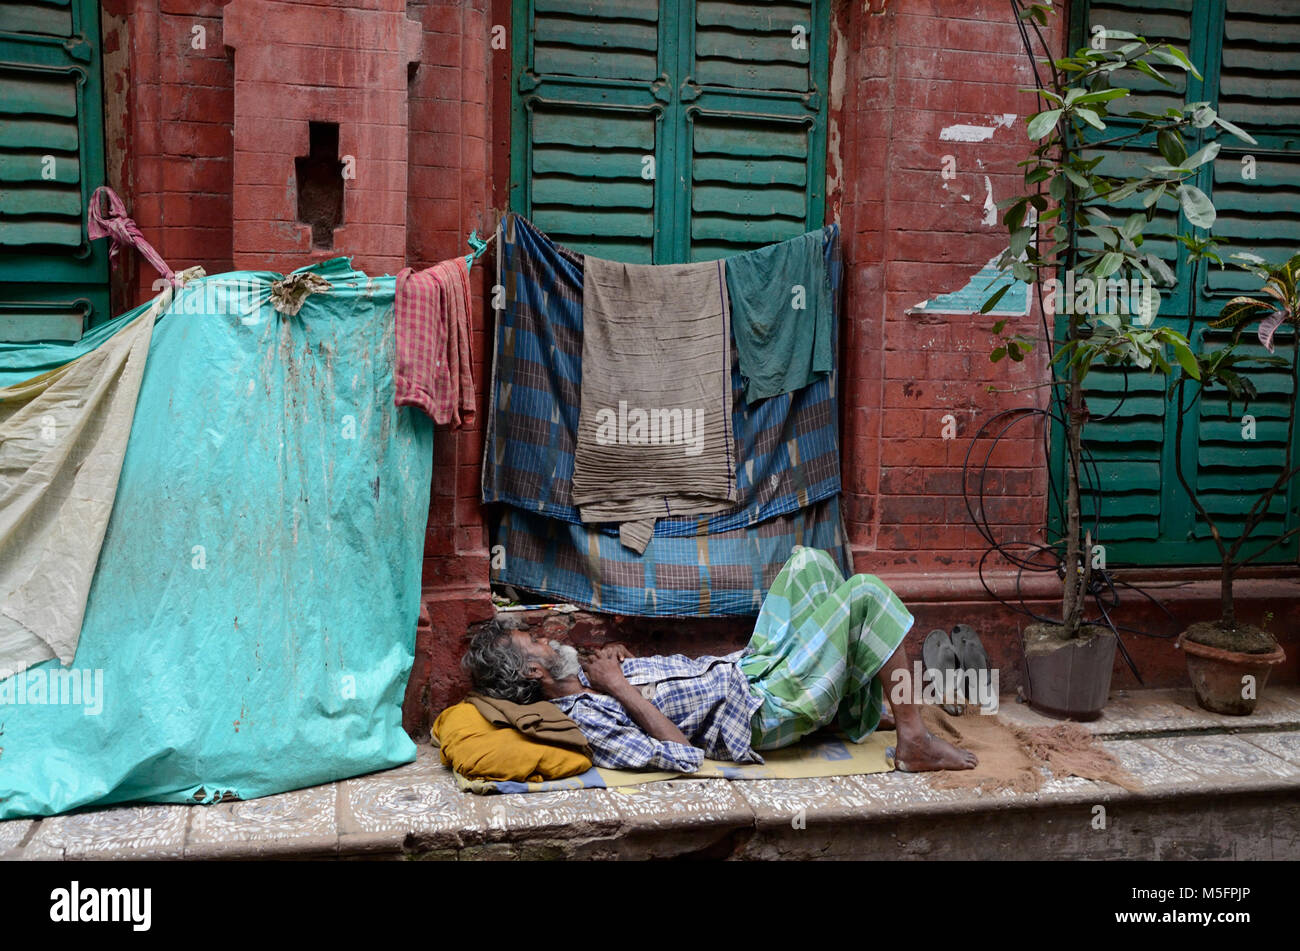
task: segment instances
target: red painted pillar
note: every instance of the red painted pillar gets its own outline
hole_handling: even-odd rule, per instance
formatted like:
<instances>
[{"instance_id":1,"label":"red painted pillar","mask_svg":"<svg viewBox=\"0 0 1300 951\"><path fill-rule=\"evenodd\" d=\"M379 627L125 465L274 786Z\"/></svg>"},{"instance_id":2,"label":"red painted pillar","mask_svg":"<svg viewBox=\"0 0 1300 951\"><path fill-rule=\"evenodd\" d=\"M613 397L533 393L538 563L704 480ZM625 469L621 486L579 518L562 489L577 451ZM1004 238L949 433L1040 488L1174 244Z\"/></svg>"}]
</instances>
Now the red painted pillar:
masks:
<instances>
[{"instance_id":1,"label":"red painted pillar","mask_svg":"<svg viewBox=\"0 0 1300 951\"><path fill-rule=\"evenodd\" d=\"M357 268L373 274L394 273L405 264L408 114L407 91L408 64L419 59L421 32L419 24L406 18L406 0L356 0L325 5L287 0L234 0L223 11L224 42L235 50L233 226L234 262L237 268L288 271L313 261L347 254ZM344 163L343 223L334 230L332 249L312 249L311 227L299 221L295 159L309 155L309 122L338 124L338 158Z\"/></svg>"}]
</instances>

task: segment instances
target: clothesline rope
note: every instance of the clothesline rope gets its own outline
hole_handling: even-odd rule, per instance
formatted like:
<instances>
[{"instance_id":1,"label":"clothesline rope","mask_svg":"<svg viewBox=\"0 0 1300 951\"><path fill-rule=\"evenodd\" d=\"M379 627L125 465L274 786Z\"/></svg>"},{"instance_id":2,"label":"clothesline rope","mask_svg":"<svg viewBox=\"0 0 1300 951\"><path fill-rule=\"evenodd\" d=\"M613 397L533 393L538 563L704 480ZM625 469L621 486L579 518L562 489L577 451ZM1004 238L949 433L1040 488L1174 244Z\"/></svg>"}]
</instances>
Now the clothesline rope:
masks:
<instances>
[{"instance_id":1,"label":"clothesline rope","mask_svg":"<svg viewBox=\"0 0 1300 951\"><path fill-rule=\"evenodd\" d=\"M467 270L472 266L473 262L481 256L496 237L496 228L486 240L478 238L478 230L473 229L467 239L467 242L472 250L470 254L465 256L466 266Z\"/></svg>"},{"instance_id":2,"label":"clothesline rope","mask_svg":"<svg viewBox=\"0 0 1300 951\"><path fill-rule=\"evenodd\" d=\"M108 186L100 186L92 193L87 215L87 233L90 241L105 237L110 239L109 257L112 268L116 270L120 263L122 247L135 247L163 278L175 284L177 280L176 274L157 251L144 237L138 225L127 213L125 204L119 195ZM466 239L472 250L465 258L467 269L483 254L496 238L497 228L485 239L479 238L475 228Z\"/></svg>"},{"instance_id":3,"label":"clothesline rope","mask_svg":"<svg viewBox=\"0 0 1300 951\"><path fill-rule=\"evenodd\" d=\"M111 266L117 268L121 251L124 246L135 247L163 278L174 284L178 282L175 273L146 239L133 219L127 215L125 204L117 193L107 186L99 186L92 194L87 217L87 233L91 241L105 236L111 239L109 254Z\"/></svg>"}]
</instances>

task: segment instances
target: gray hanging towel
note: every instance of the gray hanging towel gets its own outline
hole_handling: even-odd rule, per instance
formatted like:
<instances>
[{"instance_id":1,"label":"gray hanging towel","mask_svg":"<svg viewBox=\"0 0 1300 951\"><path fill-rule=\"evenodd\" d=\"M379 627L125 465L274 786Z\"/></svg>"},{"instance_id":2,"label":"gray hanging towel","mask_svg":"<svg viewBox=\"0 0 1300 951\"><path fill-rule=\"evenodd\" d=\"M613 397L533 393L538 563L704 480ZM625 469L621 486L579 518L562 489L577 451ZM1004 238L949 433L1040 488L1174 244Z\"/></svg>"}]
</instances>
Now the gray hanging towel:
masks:
<instances>
[{"instance_id":1,"label":"gray hanging towel","mask_svg":"<svg viewBox=\"0 0 1300 951\"><path fill-rule=\"evenodd\" d=\"M574 501L584 522L619 522L622 544L643 553L657 518L720 512L737 502L735 446L731 423L730 312L722 261L677 265L631 265L587 256L584 260L581 403L572 483Z\"/></svg>"}]
</instances>

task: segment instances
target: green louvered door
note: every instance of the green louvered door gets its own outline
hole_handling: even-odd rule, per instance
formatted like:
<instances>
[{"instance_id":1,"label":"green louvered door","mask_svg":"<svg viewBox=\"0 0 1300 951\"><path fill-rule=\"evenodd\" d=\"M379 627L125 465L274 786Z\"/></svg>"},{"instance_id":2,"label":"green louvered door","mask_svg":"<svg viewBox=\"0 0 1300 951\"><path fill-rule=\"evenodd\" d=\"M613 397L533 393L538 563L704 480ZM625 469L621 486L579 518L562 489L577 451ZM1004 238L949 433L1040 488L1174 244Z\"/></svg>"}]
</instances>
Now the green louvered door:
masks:
<instances>
[{"instance_id":1,"label":"green louvered door","mask_svg":"<svg viewBox=\"0 0 1300 951\"><path fill-rule=\"evenodd\" d=\"M822 224L824 212L828 0L767 4L714 0L518 0L515 5L515 82L511 206L561 242L580 251L635 263L671 263L715 258L793 236Z\"/></svg>"},{"instance_id":2,"label":"green louvered door","mask_svg":"<svg viewBox=\"0 0 1300 951\"><path fill-rule=\"evenodd\" d=\"M697 0L693 18L681 30L684 79L679 85L686 128L678 167L687 220L677 225L688 231L689 247L682 256L687 260L708 260L795 236L822 224L825 198L825 97L828 41L826 4L793 3L759 4L729 0Z\"/></svg>"},{"instance_id":3,"label":"green louvered door","mask_svg":"<svg viewBox=\"0 0 1300 951\"><path fill-rule=\"evenodd\" d=\"M1202 167L1195 184L1212 197L1219 215L1213 233L1231 241L1225 252L1251 251L1277 263L1300 251L1300 4L1286 0L1094 0L1075 5L1072 45L1084 45L1097 26L1163 39L1186 51L1204 77L1200 80L1169 69L1172 89L1146 77L1124 80L1135 92L1129 108L1155 112L1188 101L1207 101L1259 141L1253 147L1212 127L1188 135L1189 152L1217 140L1224 146L1216 162ZM1258 368L1251 375L1261 395L1250 407L1229 406L1222 391L1207 392L1187 419L1181 446L1176 443L1176 411L1163 395L1163 377L1099 366L1089 374L1085 393L1093 420L1085 430L1085 443L1096 463L1091 490L1085 489L1085 516L1098 504L1102 518L1099 536L1112 563L1203 564L1218 562L1217 550L1176 479L1173 453L1179 452L1203 502L1230 534L1261 490L1270 485L1284 466L1286 427L1295 403L1288 369ZM1239 269L1206 268L1193 285L1191 266L1176 244L1157 235L1189 227L1170 202L1164 202L1146 248L1176 263L1177 285L1164 288L1159 322L1184 331L1192 304L1197 315L1193 345L1214 349L1228 337L1205 326L1230 297L1259 290L1251 275ZM1258 548L1299 521L1300 486L1293 485L1288 496L1275 498L1266 519L1253 533ZM1106 154L1102 168L1119 172L1158 162L1153 143ZM1260 562L1295 562L1298 545L1294 539L1264 555ZM1276 354L1295 360L1294 335L1279 333ZM1061 486L1063 454L1059 430L1054 441L1053 476ZM1261 355L1265 352L1246 337L1243 353ZM1124 214L1140 209L1140 201L1132 198L1121 206Z\"/></svg>"},{"instance_id":4,"label":"green louvered door","mask_svg":"<svg viewBox=\"0 0 1300 951\"><path fill-rule=\"evenodd\" d=\"M1277 263L1300 251L1300 4L1292 0L1228 0L1216 0L1215 9L1223 11L1222 60L1209 63L1219 90L1215 105L1225 117L1243 128L1259 142L1254 147L1216 129L1204 141L1218 140L1224 146L1212 169L1204 169L1202 187L1213 196L1218 216L1213 233L1231 241L1231 250L1248 250ZM1253 276L1238 269L1208 271L1198 291L1216 314L1230 297L1259 290Z\"/></svg>"},{"instance_id":5,"label":"green louvered door","mask_svg":"<svg viewBox=\"0 0 1300 951\"><path fill-rule=\"evenodd\" d=\"M1265 489L1272 486L1287 463L1285 456L1287 432L1295 400L1289 368L1264 367L1250 374L1260 396L1246 408L1239 402L1230 407L1222 387L1205 393L1186 423L1191 430L1184 438L1185 471L1194 472L1199 498L1228 537L1236 537L1247 513ZM1272 499L1265 518L1252 533L1249 551L1261 546L1297 522L1293 508L1298 498L1295 485L1289 494L1280 493ZM1229 342L1231 334L1203 327L1198 331L1200 349L1211 352ZM1197 549L1214 549L1209 526L1189 514L1186 522L1189 531L1194 531ZM1296 356L1294 334L1275 340L1275 355L1294 361ZM1250 331L1243 339L1242 352L1259 357L1267 354ZM1296 545L1284 545L1282 554L1271 560L1295 562Z\"/></svg>"},{"instance_id":6,"label":"green louvered door","mask_svg":"<svg viewBox=\"0 0 1300 951\"><path fill-rule=\"evenodd\" d=\"M93 0L11 0L0 7L0 340L77 339L88 322L108 315L108 268L104 241L92 247L85 232L85 210L91 191L103 182L103 119L98 10Z\"/></svg>"}]
</instances>

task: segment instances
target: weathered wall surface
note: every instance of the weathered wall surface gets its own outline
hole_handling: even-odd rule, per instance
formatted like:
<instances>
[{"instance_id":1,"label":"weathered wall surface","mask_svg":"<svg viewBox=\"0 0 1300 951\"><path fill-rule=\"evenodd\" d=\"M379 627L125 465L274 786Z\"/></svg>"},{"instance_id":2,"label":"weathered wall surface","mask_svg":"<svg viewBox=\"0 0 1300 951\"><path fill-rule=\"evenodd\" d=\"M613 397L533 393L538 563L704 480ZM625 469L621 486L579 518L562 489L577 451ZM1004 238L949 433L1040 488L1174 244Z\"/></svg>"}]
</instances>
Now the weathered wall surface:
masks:
<instances>
[{"instance_id":1,"label":"weathered wall surface","mask_svg":"<svg viewBox=\"0 0 1300 951\"><path fill-rule=\"evenodd\" d=\"M464 251L469 230L491 231L508 198L510 81L509 38L510 0L441 3L391 0L105 0L104 28L109 183L123 194L145 234L175 268L201 263L212 273L237 267L286 269L345 252L374 273L426 266ZM829 99L828 218L841 221L846 271L841 361L845 512L857 570L879 574L899 591L917 616L916 635L961 621L977 625L1014 682L1021 619L988 599L975 571L986 544L970 524L961 495L963 460L985 458L989 446L969 443L979 425L1001 409L1044 404L1042 352L1023 364L989 362L991 319L965 314L910 313L920 302L962 289L1004 247L1003 230L988 208L1020 187L1019 161L1028 149L1023 117L1033 108L1032 77L1008 5L1000 0L895 0L853 0L834 7ZM474 294L473 362L480 395L480 417L462 432L439 432L424 564L424 604L406 709L408 730L422 735L433 713L464 690L457 665L466 626L490 616L485 516L478 502L491 315L483 306L492 281L486 267L471 271ZM1015 429L989 458L987 514L998 537L1035 543L1044 539L1046 473L1039 432L1030 425ZM340 122L340 152L358 158L357 179L346 182L344 223L330 251L313 250L296 213L293 158L305 155L309 120ZM593 642L613 633L641 649L716 652L745 642L748 623L582 619L573 637ZM1139 639L1135 648L1149 683L1182 683L1181 658L1166 642ZM1294 583L1276 580L1243 591L1243 617L1288 610ZM145 267L118 277L118 304L147 297L154 275ZM1128 623L1156 631L1165 621L1157 609L1135 597ZM1033 578L1026 591L1046 611L1054 578ZM1212 589L1186 603L1212 611ZM253 5L283 10L269 23ZM302 82L278 86L287 69ZM1134 683L1121 667L1117 687Z\"/></svg>"},{"instance_id":2,"label":"weathered wall surface","mask_svg":"<svg viewBox=\"0 0 1300 951\"><path fill-rule=\"evenodd\" d=\"M234 66L222 40L222 3L210 0L106 0L102 5L107 170L108 184L122 195L143 233L175 270L201 263L210 274L232 269ZM149 297L156 276L148 266L133 266L116 288L115 305L130 306Z\"/></svg>"},{"instance_id":3,"label":"weathered wall surface","mask_svg":"<svg viewBox=\"0 0 1300 951\"><path fill-rule=\"evenodd\" d=\"M407 154L408 131L407 66L420 60L420 25L406 17L406 0L364 0L327 4L302 3L297 0L233 0L223 9L223 43L234 51L233 253L236 267L290 271L306 262L348 254L359 269L373 273L393 273L403 266L406 254ZM301 190L295 171L298 160L308 157L310 122L337 126L337 137L323 161L340 167L340 174L329 177L342 188L342 221L327 229L324 243L314 241Z\"/></svg>"},{"instance_id":4,"label":"weathered wall surface","mask_svg":"<svg viewBox=\"0 0 1300 951\"><path fill-rule=\"evenodd\" d=\"M986 547L967 517L962 497L962 465L972 437L987 417L1012 406L1042 405L1043 390L991 395L988 386L1010 389L1040 380L1042 356L1022 364L989 362L991 317L908 313L921 302L965 287L977 271L1005 247L1005 231L985 207L1023 187L1017 165L1028 149L1022 117L1033 109L1033 96L1017 91L1034 81L1007 4L990 0L956 4L930 0L908 0L879 15L856 3L840 8L838 35L832 89L844 170L836 205L846 237L847 313L844 358L844 405L846 517L861 569L969 569ZM989 520L1009 538L1041 540L1045 475L1036 431L1025 425L1000 444L991 461ZM971 456L983 460L988 450L978 446Z\"/></svg>"}]
</instances>

